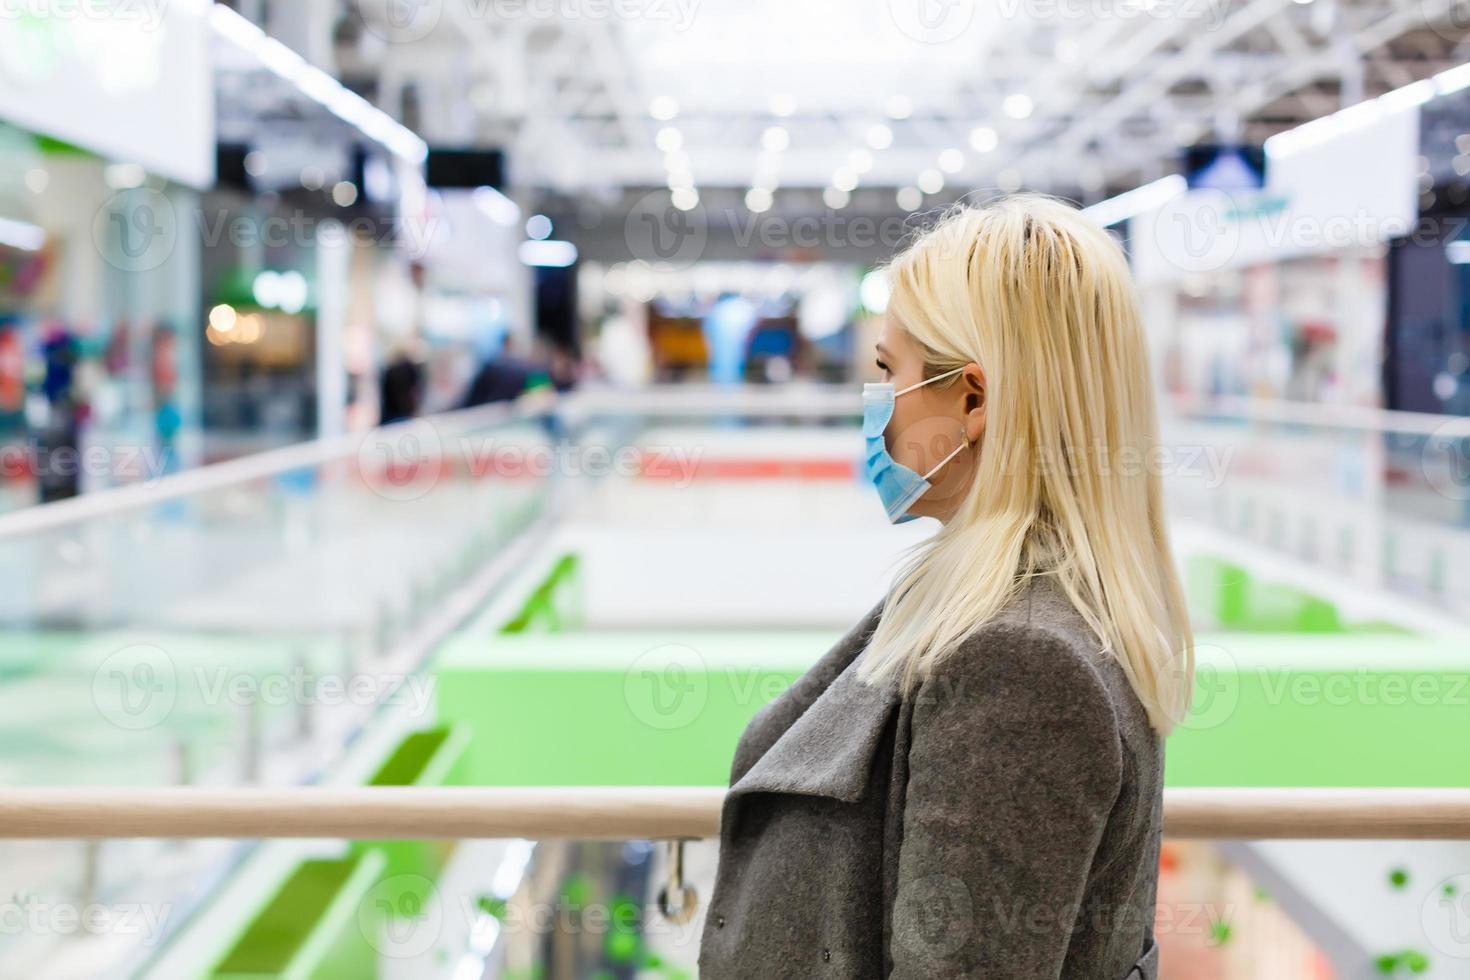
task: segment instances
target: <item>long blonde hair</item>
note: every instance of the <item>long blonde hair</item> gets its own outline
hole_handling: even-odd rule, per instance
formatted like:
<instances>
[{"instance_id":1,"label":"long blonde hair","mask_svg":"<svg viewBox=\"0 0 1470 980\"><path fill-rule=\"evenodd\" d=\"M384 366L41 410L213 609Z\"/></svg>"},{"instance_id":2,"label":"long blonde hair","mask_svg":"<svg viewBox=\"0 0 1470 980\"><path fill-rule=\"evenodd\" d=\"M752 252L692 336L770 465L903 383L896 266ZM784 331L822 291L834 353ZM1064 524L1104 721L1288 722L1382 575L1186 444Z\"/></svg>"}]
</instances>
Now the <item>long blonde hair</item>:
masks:
<instances>
[{"instance_id":1,"label":"long blonde hair","mask_svg":"<svg viewBox=\"0 0 1470 980\"><path fill-rule=\"evenodd\" d=\"M869 684L897 679L906 693L965 637L996 616L1032 576L1052 575L1098 637L1103 650L1117 658L1156 730L1167 735L1188 710L1193 685L1194 653L1186 606L1168 541L1157 458L1157 423L1145 338L1125 256L1110 235L1063 201L1022 194L951 213L890 262L890 313L925 355L925 379L976 362L985 374L986 427L974 477L957 512L901 569L858 669Z\"/></svg>"}]
</instances>

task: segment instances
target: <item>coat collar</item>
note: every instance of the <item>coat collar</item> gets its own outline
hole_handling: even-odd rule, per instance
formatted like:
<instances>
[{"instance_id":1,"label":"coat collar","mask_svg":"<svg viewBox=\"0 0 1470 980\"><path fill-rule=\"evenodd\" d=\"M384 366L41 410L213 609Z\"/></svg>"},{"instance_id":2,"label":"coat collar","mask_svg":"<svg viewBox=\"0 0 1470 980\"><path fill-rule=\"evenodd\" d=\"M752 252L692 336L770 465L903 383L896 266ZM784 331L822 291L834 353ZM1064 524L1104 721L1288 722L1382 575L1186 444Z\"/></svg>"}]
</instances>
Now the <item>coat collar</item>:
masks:
<instances>
[{"instance_id":1,"label":"coat collar","mask_svg":"<svg viewBox=\"0 0 1470 980\"><path fill-rule=\"evenodd\" d=\"M873 755L882 742L888 721L901 700L892 684L874 688L859 679L856 672L864 644L857 644L855 653L836 676L729 789L729 797L760 791L831 797L846 802L856 802L867 789Z\"/></svg>"}]
</instances>

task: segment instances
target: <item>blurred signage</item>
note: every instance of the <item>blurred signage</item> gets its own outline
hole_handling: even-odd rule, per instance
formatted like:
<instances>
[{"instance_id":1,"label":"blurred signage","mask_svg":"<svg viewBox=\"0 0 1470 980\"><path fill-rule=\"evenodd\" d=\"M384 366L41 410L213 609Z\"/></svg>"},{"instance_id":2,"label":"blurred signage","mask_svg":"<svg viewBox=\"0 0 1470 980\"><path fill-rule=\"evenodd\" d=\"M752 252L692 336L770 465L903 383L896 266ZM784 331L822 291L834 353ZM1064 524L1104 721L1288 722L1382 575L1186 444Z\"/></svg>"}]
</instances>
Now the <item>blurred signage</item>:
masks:
<instances>
[{"instance_id":1,"label":"blurred signage","mask_svg":"<svg viewBox=\"0 0 1470 980\"><path fill-rule=\"evenodd\" d=\"M25 129L72 143L114 161L141 165L150 172L196 187L208 187L214 180L214 98L209 66L208 3L201 0L26 0L21 3L0 3L0 118Z\"/></svg>"},{"instance_id":2,"label":"blurred signage","mask_svg":"<svg viewBox=\"0 0 1470 980\"><path fill-rule=\"evenodd\" d=\"M1287 152L1271 154L1264 187L1258 190L1194 189L1132 219L1128 236L1135 273L1140 282L1160 281L1294 257L1376 245L1410 233L1419 217L1418 111L1408 108L1354 120L1334 132L1298 142Z\"/></svg>"},{"instance_id":3,"label":"blurred signage","mask_svg":"<svg viewBox=\"0 0 1470 980\"><path fill-rule=\"evenodd\" d=\"M1189 189L1211 189L1227 191L1256 190L1265 186L1266 157L1262 147L1231 144L1197 144L1186 149L1183 158L1183 167Z\"/></svg>"}]
</instances>

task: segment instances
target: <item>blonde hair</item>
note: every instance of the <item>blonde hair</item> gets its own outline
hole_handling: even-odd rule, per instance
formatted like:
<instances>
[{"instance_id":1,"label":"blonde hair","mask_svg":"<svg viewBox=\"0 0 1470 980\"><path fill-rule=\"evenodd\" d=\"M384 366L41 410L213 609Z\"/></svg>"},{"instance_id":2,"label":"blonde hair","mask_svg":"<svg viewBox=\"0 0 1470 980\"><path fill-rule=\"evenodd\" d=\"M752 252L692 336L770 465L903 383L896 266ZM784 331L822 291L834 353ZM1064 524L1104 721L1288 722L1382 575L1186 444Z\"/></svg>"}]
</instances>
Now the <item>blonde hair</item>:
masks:
<instances>
[{"instance_id":1,"label":"blonde hair","mask_svg":"<svg viewBox=\"0 0 1470 980\"><path fill-rule=\"evenodd\" d=\"M1104 651L1117 658L1156 730L1167 735L1188 710L1193 685L1194 651L1185 602L1168 541L1160 475L1152 464L1158 439L1148 353L1126 259L1111 235L1060 200L1025 194L952 212L890 262L890 312L925 355L925 379L974 362L985 372L986 427L975 475L956 514L901 569L858 670L869 684L899 678L904 693L966 637L997 615L1032 576L1053 576L1098 637Z\"/></svg>"}]
</instances>

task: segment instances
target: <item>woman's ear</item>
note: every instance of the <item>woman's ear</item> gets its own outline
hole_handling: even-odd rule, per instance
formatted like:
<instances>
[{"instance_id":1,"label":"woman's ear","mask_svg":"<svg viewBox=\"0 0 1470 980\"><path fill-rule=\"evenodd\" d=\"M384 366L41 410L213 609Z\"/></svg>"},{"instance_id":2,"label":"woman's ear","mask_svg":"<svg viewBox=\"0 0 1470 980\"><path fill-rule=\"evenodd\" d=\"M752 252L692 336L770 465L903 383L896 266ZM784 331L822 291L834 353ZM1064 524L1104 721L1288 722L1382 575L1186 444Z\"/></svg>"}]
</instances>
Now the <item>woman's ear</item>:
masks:
<instances>
[{"instance_id":1,"label":"woman's ear","mask_svg":"<svg viewBox=\"0 0 1470 980\"><path fill-rule=\"evenodd\" d=\"M978 365L972 362L965 367L961 375L965 432L967 441L973 445L978 444L985 430L987 401L986 394L986 381L984 373Z\"/></svg>"}]
</instances>

